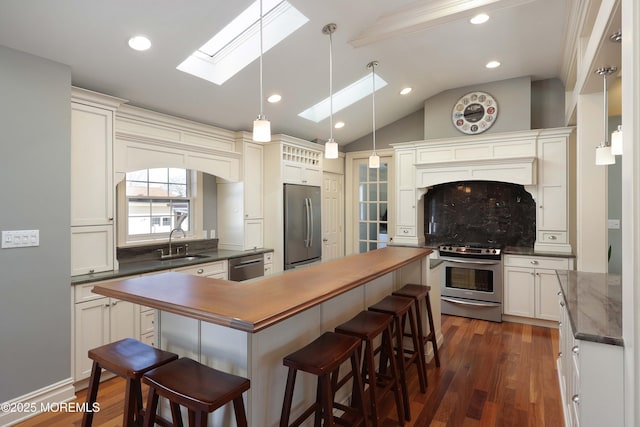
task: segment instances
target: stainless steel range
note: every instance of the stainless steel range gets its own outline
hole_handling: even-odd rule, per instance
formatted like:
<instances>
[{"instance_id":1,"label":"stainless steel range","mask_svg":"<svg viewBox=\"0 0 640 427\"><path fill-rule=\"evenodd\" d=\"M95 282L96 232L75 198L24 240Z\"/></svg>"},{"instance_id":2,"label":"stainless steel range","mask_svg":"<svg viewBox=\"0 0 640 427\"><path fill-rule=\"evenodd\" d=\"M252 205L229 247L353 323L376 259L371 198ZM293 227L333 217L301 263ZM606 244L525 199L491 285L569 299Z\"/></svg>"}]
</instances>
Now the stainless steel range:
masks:
<instances>
[{"instance_id":1,"label":"stainless steel range","mask_svg":"<svg viewBox=\"0 0 640 427\"><path fill-rule=\"evenodd\" d=\"M442 270L441 287L442 313L492 321L501 322L503 290L502 272L501 247L492 245L478 244L460 245L447 244L439 246L439 257L444 261Z\"/></svg>"}]
</instances>

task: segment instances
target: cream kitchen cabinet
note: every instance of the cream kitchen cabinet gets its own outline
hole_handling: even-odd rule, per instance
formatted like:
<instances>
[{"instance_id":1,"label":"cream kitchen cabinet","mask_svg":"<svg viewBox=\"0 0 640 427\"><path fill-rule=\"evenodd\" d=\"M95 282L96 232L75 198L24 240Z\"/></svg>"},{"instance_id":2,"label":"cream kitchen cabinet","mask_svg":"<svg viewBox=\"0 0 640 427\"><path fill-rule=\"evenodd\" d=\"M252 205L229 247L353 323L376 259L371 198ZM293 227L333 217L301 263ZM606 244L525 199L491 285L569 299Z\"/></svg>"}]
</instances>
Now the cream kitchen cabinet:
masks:
<instances>
[{"instance_id":1,"label":"cream kitchen cabinet","mask_svg":"<svg viewBox=\"0 0 640 427\"><path fill-rule=\"evenodd\" d=\"M210 263L200 264L193 266L174 269L173 271L205 277L215 278L227 280L228 278L228 260L222 260L220 261L212 262Z\"/></svg>"},{"instance_id":2,"label":"cream kitchen cabinet","mask_svg":"<svg viewBox=\"0 0 640 427\"><path fill-rule=\"evenodd\" d=\"M265 276L272 273L273 271L273 252L266 252L264 255L264 274Z\"/></svg>"},{"instance_id":3,"label":"cream kitchen cabinet","mask_svg":"<svg viewBox=\"0 0 640 427\"><path fill-rule=\"evenodd\" d=\"M74 382L79 381L89 377L91 370L92 362L87 355L89 350L111 342L130 337L135 338L140 337L136 332L136 315L139 311L138 306L132 303L102 296L92 293L91 290L95 284L91 283L74 286Z\"/></svg>"},{"instance_id":4,"label":"cream kitchen cabinet","mask_svg":"<svg viewBox=\"0 0 640 427\"><path fill-rule=\"evenodd\" d=\"M557 302L558 282L555 271L573 269L573 259L558 257L541 257L510 255L505 255L504 260L503 288L504 294L503 314L508 315L554 321L559 320L558 306Z\"/></svg>"},{"instance_id":5,"label":"cream kitchen cabinet","mask_svg":"<svg viewBox=\"0 0 640 427\"><path fill-rule=\"evenodd\" d=\"M559 291L556 304L559 302L560 319L559 326L559 355L557 363L565 423L566 427L585 427L624 426L623 387L624 380L623 373L623 347L615 345L586 340L576 339L571 323L563 295Z\"/></svg>"},{"instance_id":6,"label":"cream kitchen cabinet","mask_svg":"<svg viewBox=\"0 0 640 427\"><path fill-rule=\"evenodd\" d=\"M537 143L538 172L537 197L537 213L536 217L537 231L535 250L571 253L569 238L569 179L573 164L570 160L569 151L571 145L572 129L562 129L556 132L547 131L539 136Z\"/></svg>"},{"instance_id":7,"label":"cream kitchen cabinet","mask_svg":"<svg viewBox=\"0 0 640 427\"><path fill-rule=\"evenodd\" d=\"M421 231L422 227L418 227L418 219L423 217L420 213L418 203L417 191L415 181L415 149L398 149L395 154L395 170L397 187L395 232L393 238L394 244L417 244L424 243L424 237Z\"/></svg>"},{"instance_id":8,"label":"cream kitchen cabinet","mask_svg":"<svg viewBox=\"0 0 640 427\"><path fill-rule=\"evenodd\" d=\"M264 244L263 235L264 231L263 184L263 146L250 141L250 134L242 132L236 142L236 150L242 153L242 182L231 182L220 179L217 184L218 212L218 247L222 249L243 250L262 248Z\"/></svg>"},{"instance_id":9,"label":"cream kitchen cabinet","mask_svg":"<svg viewBox=\"0 0 640 427\"><path fill-rule=\"evenodd\" d=\"M320 186L322 182L322 172L320 160L322 153L318 151L293 145L282 144L282 153L283 183L310 185L315 186Z\"/></svg>"},{"instance_id":10,"label":"cream kitchen cabinet","mask_svg":"<svg viewBox=\"0 0 640 427\"><path fill-rule=\"evenodd\" d=\"M114 111L123 100L79 89L73 87L71 109L71 219L71 275L78 275L96 272L114 270L114 206L113 165Z\"/></svg>"}]
</instances>

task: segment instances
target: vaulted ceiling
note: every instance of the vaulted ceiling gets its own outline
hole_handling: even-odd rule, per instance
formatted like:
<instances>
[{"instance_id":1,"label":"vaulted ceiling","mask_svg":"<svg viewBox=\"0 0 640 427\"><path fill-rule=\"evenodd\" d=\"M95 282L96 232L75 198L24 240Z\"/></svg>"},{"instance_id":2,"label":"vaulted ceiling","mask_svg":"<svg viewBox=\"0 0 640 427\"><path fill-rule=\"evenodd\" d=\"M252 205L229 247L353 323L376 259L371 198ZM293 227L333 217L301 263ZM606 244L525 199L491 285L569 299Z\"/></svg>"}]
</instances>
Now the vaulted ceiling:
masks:
<instances>
[{"instance_id":1,"label":"vaulted ceiling","mask_svg":"<svg viewBox=\"0 0 640 427\"><path fill-rule=\"evenodd\" d=\"M264 54L264 96L279 92L283 99L277 104L265 103L265 114L271 122L272 133L282 133L310 140L326 140L329 135L329 119L316 123L299 117L298 113L329 96L329 38L320 31L328 23L337 23L337 29L333 36L333 89L337 91L369 73L366 64L373 60L380 62L376 72L389 83L376 93L376 125L381 127L420 109L425 100L443 90L522 76L538 79L560 77L566 16L566 0L288 0L310 20L282 42ZM250 130L259 109L259 61L254 61L222 85L217 85L176 70L181 62L250 5L254 0L108 0L1 0L0 5L0 44L69 65L71 69L73 85L127 99L133 105L233 130ZM372 132L371 97L366 97L333 115L335 121L345 121L344 128L334 130L334 137L342 145ZM153 44L150 50L138 53L127 46L128 39L137 34L147 35ZM482 25L471 25L468 19L480 12L488 13L490 20ZM502 65L495 69L486 69L485 63L497 59ZM405 85L414 88L409 95L402 96L398 93Z\"/></svg>"}]
</instances>

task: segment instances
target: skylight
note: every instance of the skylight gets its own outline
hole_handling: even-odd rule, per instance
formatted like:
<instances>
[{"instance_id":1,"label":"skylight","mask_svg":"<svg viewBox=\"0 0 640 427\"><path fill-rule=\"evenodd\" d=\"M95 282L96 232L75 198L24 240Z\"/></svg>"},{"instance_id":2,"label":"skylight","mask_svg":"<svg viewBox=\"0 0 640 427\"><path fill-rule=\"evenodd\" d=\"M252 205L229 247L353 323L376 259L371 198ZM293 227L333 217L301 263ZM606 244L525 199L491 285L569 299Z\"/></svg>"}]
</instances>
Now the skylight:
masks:
<instances>
[{"instance_id":1,"label":"skylight","mask_svg":"<svg viewBox=\"0 0 640 427\"><path fill-rule=\"evenodd\" d=\"M367 74L366 76L333 94L333 113L337 112L349 106L372 93L372 74ZM330 116L330 98L328 97L304 111L298 114L299 116L317 123ZM377 74L375 76L375 86L377 91L389 84Z\"/></svg>"},{"instance_id":2,"label":"skylight","mask_svg":"<svg viewBox=\"0 0 640 427\"><path fill-rule=\"evenodd\" d=\"M179 65L177 69L220 85L233 76L260 56L260 5L258 0L252 4L225 27ZM263 0L263 52L266 52L290 35L307 22L308 18L301 13L286 1L278 0Z\"/></svg>"}]
</instances>

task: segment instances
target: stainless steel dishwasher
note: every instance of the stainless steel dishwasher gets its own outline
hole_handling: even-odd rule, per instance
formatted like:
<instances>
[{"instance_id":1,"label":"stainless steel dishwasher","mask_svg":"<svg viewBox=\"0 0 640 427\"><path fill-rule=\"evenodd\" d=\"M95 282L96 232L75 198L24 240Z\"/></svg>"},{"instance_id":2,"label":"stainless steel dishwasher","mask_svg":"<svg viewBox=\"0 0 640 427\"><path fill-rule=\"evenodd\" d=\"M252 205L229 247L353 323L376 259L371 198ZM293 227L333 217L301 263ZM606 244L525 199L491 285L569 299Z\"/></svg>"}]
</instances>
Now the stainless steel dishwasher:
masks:
<instances>
[{"instance_id":1,"label":"stainless steel dishwasher","mask_svg":"<svg viewBox=\"0 0 640 427\"><path fill-rule=\"evenodd\" d=\"M264 254L255 254L253 255L248 255L229 259L229 280L234 281L241 281L263 276L264 274Z\"/></svg>"}]
</instances>

